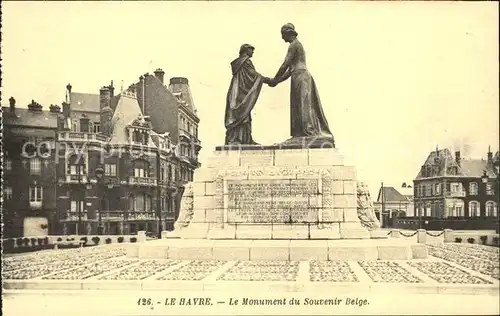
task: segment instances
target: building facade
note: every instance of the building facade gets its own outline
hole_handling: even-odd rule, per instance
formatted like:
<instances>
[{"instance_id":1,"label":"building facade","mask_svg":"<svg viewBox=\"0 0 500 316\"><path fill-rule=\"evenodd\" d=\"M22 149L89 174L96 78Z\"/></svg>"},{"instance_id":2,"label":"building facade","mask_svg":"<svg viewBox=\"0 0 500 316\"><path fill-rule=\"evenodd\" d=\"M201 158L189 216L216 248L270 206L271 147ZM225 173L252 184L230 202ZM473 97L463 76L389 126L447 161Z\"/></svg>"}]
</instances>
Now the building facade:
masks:
<instances>
[{"instance_id":1,"label":"building facade","mask_svg":"<svg viewBox=\"0 0 500 316\"><path fill-rule=\"evenodd\" d=\"M381 227L393 227L395 221L400 218L411 217L414 215L414 210L413 189L410 184L408 187L404 182L399 190L392 186L381 186L378 193L377 199L374 203L374 211L381 224Z\"/></svg>"},{"instance_id":2,"label":"building facade","mask_svg":"<svg viewBox=\"0 0 500 316\"><path fill-rule=\"evenodd\" d=\"M431 152L421 168L414 181L415 217L418 217L419 227L438 229L446 228L459 229L498 229L499 171L500 160L498 151L495 155L488 149L487 159L461 159L460 151L456 151L454 157L448 149L437 150Z\"/></svg>"},{"instance_id":3,"label":"building facade","mask_svg":"<svg viewBox=\"0 0 500 316\"><path fill-rule=\"evenodd\" d=\"M50 112L42 111L39 104L33 109L17 111L28 118L35 117L39 121L17 124L13 114L14 105L4 111L4 117L9 117L4 130L4 138L10 141L3 144L7 155L5 161L11 168L11 173L19 172L23 164L37 167L42 157L18 158L21 146L30 140L30 134L39 139L34 148L43 140L49 144L47 151L43 152L42 171L25 172L28 179L13 178L5 185L4 201L14 200L20 195L30 197L32 190L34 202L39 202L38 194L42 195L42 203L28 204L22 210L13 203L8 205L13 216L8 216L15 222L10 226L17 228L11 235L16 236L32 234L31 225L20 223L27 217L43 222L48 234L132 234L142 229L156 235L163 230L172 230L177 217L184 186L199 165L197 158L201 147L196 133L189 134L188 140L181 138L179 119L187 111L192 119L192 127L197 129L199 120L193 111L186 110L183 100L162 85L161 95L151 93L155 97L148 97L148 90L155 88L154 84L145 85L152 76L141 76L142 90L133 85L115 96L113 84L101 88L99 94L74 93L70 84L66 88L66 99L62 107L52 106ZM159 121L146 113L146 108L152 116L159 112L174 115ZM190 92L188 87L183 97L192 100ZM19 132L18 124L23 125L23 133ZM29 134L27 138L19 135Z\"/></svg>"},{"instance_id":4,"label":"building facade","mask_svg":"<svg viewBox=\"0 0 500 316\"><path fill-rule=\"evenodd\" d=\"M12 96L9 100L10 105L2 108L3 132L2 148L3 152L2 162L3 176L2 194L3 193L2 211L4 225L3 232L4 236L22 236L24 232L24 226L28 228L26 233L44 235L56 232L50 224L56 221L56 180L55 175L56 163L52 149L57 138L57 124L60 110L59 106L51 106L49 111L44 111L42 106L33 100L26 108L20 108L16 105L16 101Z\"/></svg>"}]
</instances>

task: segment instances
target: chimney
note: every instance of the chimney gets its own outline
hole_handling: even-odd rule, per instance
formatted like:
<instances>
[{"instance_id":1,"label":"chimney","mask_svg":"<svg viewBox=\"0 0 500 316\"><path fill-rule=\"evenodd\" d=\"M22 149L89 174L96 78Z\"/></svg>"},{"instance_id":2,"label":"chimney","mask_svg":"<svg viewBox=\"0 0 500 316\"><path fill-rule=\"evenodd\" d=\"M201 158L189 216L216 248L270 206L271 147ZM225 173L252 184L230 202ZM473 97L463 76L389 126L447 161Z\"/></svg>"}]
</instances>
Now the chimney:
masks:
<instances>
[{"instance_id":1,"label":"chimney","mask_svg":"<svg viewBox=\"0 0 500 316\"><path fill-rule=\"evenodd\" d=\"M16 100L12 97L10 97L9 100L10 108L10 112L15 113L15 108Z\"/></svg>"},{"instance_id":2,"label":"chimney","mask_svg":"<svg viewBox=\"0 0 500 316\"><path fill-rule=\"evenodd\" d=\"M59 106L55 104L51 104L49 108L51 113L60 113L61 107L59 107Z\"/></svg>"},{"instance_id":3,"label":"chimney","mask_svg":"<svg viewBox=\"0 0 500 316\"><path fill-rule=\"evenodd\" d=\"M460 152L461 151L456 151L455 154L455 159L456 163L460 166L461 159Z\"/></svg>"},{"instance_id":4,"label":"chimney","mask_svg":"<svg viewBox=\"0 0 500 316\"><path fill-rule=\"evenodd\" d=\"M491 146L488 147L487 159L488 163L492 163L493 161L493 153L491 151Z\"/></svg>"},{"instance_id":5,"label":"chimney","mask_svg":"<svg viewBox=\"0 0 500 316\"><path fill-rule=\"evenodd\" d=\"M157 79L158 77L158 79L162 84L163 86L164 82L164 76L165 72L160 68L158 68L158 69L154 71L154 74Z\"/></svg>"},{"instance_id":6,"label":"chimney","mask_svg":"<svg viewBox=\"0 0 500 316\"><path fill-rule=\"evenodd\" d=\"M100 106L101 110L107 107L110 107L111 99L111 92L110 87L102 87L100 90Z\"/></svg>"},{"instance_id":7,"label":"chimney","mask_svg":"<svg viewBox=\"0 0 500 316\"><path fill-rule=\"evenodd\" d=\"M70 117L71 111L71 105L69 103L65 102L63 102L62 105L62 111L63 115L67 118Z\"/></svg>"},{"instance_id":8,"label":"chimney","mask_svg":"<svg viewBox=\"0 0 500 316\"><path fill-rule=\"evenodd\" d=\"M72 88L71 84L67 83L69 84L66 87L66 103L71 103L71 92Z\"/></svg>"},{"instance_id":9,"label":"chimney","mask_svg":"<svg viewBox=\"0 0 500 316\"><path fill-rule=\"evenodd\" d=\"M112 99L114 96L114 90L113 81L112 79L109 87L110 93L110 98Z\"/></svg>"},{"instance_id":10,"label":"chimney","mask_svg":"<svg viewBox=\"0 0 500 316\"><path fill-rule=\"evenodd\" d=\"M112 127L111 126L111 122L113 111L111 108L111 98L113 89L112 85L107 87L102 87L100 90L100 124L101 132L105 135L110 135Z\"/></svg>"},{"instance_id":11,"label":"chimney","mask_svg":"<svg viewBox=\"0 0 500 316\"><path fill-rule=\"evenodd\" d=\"M41 105L33 100L32 100L30 104L28 104L28 109L31 111L39 112L42 111L42 105Z\"/></svg>"}]
</instances>

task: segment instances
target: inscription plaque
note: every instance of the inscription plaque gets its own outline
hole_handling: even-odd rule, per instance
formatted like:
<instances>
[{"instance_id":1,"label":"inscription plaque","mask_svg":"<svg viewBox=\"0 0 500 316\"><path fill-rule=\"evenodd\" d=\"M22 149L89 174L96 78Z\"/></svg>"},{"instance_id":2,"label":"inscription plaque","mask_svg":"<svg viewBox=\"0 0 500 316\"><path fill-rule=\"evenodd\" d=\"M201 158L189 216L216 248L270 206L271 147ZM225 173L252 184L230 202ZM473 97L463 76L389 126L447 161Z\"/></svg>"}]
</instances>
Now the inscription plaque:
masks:
<instances>
[{"instance_id":1,"label":"inscription plaque","mask_svg":"<svg viewBox=\"0 0 500 316\"><path fill-rule=\"evenodd\" d=\"M225 208L227 212L227 217L226 219L228 223L287 223L316 222L318 219L318 210L320 198L320 191L318 179L293 179L289 180L249 180L227 181L227 197Z\"/></svg>"}]
</instances>

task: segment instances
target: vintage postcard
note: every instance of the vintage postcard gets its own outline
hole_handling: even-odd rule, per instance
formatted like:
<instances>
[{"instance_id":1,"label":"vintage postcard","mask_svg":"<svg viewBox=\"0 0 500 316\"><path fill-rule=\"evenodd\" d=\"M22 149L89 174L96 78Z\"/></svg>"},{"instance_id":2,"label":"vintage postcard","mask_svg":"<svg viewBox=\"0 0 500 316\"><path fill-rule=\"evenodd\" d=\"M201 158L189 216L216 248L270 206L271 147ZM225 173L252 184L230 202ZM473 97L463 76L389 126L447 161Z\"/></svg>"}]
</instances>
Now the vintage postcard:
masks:
<instances>
[{"instance_id":1,"label":"vintage postcard","mask_svg":"<svg viewBox=\"0 0 500 316\"><path fill-rule=\"evenodd\" d=\"M4 315L100 315L104 316L199 315L499 315L499 196L500 186L499 121L498 2L257 1L7 1L2 3L2 307Z\"/></svg>"}]
</instances>

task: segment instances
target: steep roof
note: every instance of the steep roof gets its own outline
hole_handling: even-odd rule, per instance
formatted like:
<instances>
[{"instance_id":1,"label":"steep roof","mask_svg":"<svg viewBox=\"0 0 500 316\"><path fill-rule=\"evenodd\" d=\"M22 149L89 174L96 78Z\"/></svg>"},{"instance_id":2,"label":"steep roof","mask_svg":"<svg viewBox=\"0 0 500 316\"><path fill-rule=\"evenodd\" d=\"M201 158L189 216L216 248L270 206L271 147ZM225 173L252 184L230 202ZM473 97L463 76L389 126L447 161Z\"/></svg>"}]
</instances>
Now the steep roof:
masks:
<instances>
[{"instance_id":1,"label":"steep roof","mask_svg":"<svg viewBox=\"0 0 500 316\"><path fill-rule=\"evenodd\" d=\"M385 202L392 202L407 201L408 199L397 190L393 187L381 187L379 190L378 196L377 198L377 202L381 202L382 200L382 194L383 192L383 197Z\"/></svg>"},{"instance_id":2,"label":"steep roof","mask_svg":"<svg viewBox=\"0 0 500 316\"><path fill-rule=\"evenodd\" d=\"M494 171L491 167L486 160L478 159L463 159L460 164L460 175L463 175L465 177L481 177L486 170L486 174L490 177L495 177Z\"/></svg>"},{"instance_id":3,"label":"steep roof","mask_svg":"<svg viewBox=\"0 0 500 316\"><path fill-rule=\"evenodd\" d=\"M70 98L71 102L71 111L80 111L93 112L100 113L100 99L99 94L80 93L76 92L71 92Z\"/></svg>"},{"instance_id":4,"label":"steep roof","mask_svg":"<svg viewBox=\"0 0 500 316\"><path fill-rule=\"evenodd\" d=\"M120 96L118 100L116 108L111 121L111 127L112 131L110 140L110 144L128 144L129 142L127 130L127 127L134 125L149 126L151 129L151 124L146 121L139 106L135 93L125 91L120 94ZM148 147L157 147L150 134L148 141Z\"/></svg>"},{"instance_id":5,"label":"steep roof","mask_svg":"<svg viewBox=\"0 0 500 316\"><path fill-rule=\"evenodd\" d=\"M175 77L170 79L170 83L168 88L174 95L178 99L179 103L188 108L193 114L198 113L193 100L191 91L188 83L188 79L183 77Z\"/></svg>"},{"instance_id":6,"label":"steep roof","mask_svg":"<svg viewBox=\"0 0 500 316\"><path fill-rule=\"evenodd\" d=\"M429 155L424 164L424 166L437 167L435 177L464 177L477 178L482 176L485 170L489 177L494 177L496 176L492 165L487 162L489 161L482 159L460 159L458 164L455 158L448 149L441 149L443 150L432 151ZM416 180L425 178L422 168L417 175ZM456 167L456 173L450 173L450 167Z\"/></svg>"},{"instance_id":7,"label":"steep roof","mask_svg":"<svg viewBox=\"0 0 500 316\"><path fill-rule=\"evenodd\" d=\"M4 125L20 126L42 128L57 128L57 121L59 113L53 113L49 111L33 111L26 108L15 108L15 114L11 112L9 107L2 107L2 120Z\"/></svg>"},{"instance_id":8,"label":"steep roof","mask_svg":"<svg viewBox=\"0 0 500 316\"><path fill-rule=\"evenodd\" d=\"M142 114L141 110L137 101L136 97L131 93L125 92L121 94L119 99L111 121L111 133L110 144L129 144L128 136L126 128L136 119Z\"/></svg>"}]
</instances>

